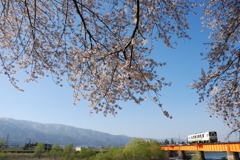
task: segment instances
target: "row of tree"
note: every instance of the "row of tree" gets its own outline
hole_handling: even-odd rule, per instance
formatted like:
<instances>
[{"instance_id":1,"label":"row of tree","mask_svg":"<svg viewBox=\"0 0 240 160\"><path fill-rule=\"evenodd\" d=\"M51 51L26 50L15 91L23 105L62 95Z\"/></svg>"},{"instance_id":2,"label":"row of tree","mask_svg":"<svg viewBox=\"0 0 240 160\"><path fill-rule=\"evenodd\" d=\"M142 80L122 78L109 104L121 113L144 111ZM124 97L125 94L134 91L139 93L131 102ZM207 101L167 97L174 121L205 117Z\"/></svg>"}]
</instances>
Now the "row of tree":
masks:
<instances>
[{"instance_id":1,"label":"row of tree","mask_svg":"<svg viewBox=\"0 0 240 160\"><path fill-rule=\"evenodd\" d=\"M65 159L71 159L75 157L76 157L75 151L73 145L69 144L70 145L65 145L64 148L61 148L58 144L54 144L51 150L47 153L44 147L44 144L40 143L38 143L34 150L34 156L38 157L39 159L43 156L48 156L50 158L55 160L56 159L62 158Z\"/></svg>"},{"instance_id":2,"label":"row of tree","mask_svg":"<svg viewBox=\"0 0 240 160\"><path fill-rule=\"evenodd\" d=\"M133 139L124 147L113 147L109 149L105 150L100 150L84 148L80 152L76 152L72 145L67 145L63 148L62 148L57 144L55 144L47 155L48 155L48 157L54 160L61 159L71 160L75 159L92 160L151 160L149 159L154 160L164 159L166 158L166 154L162 151L160 149L160 145L157 141L140 139ZM44 154L46 157L46 154L44 150L44 145L40 143L36 146L34 153L35 157L41 158Z\"/></svg>"}]
</instances>

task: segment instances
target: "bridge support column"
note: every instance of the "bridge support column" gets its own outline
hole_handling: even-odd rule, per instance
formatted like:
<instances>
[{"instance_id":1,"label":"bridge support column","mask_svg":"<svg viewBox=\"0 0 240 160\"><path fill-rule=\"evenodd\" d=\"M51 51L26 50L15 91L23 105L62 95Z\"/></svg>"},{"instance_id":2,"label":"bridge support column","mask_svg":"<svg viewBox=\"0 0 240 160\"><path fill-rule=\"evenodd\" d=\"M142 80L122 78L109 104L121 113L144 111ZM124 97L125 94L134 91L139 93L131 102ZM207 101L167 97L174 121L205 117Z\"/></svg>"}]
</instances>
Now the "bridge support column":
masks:
<instances>
[{"instance_id":1,"label":"bridge support column","mask_svg":"<svg viewBox=\"0 0 240 160\"><path fill-rule=\"evenodd\" d=\"M184 151L180 151L176 152L178 153L179 160L186 160L186 155Z\"/></svg>"},{"instance_id":2,"label":"bridge support column","mask_svg":"<svg viewBox=\"0 0 240 160\"><path fill-rule=\"evenodd\" d=\"M166 151L166 158L165 156L166 160L170 160L170 152L172 151Z\"/></svg>"},{"instance_id":3,"label":"bridge support column","mask_svg":"<svg viewBox=\"0 0 240 160\"><path fill-rule=\"evenodd\" d=\"M170 150L166 151L166 160L172 159L170 158L172 157L176 157L177 155L177 151L173 151Z\"/></svg>"},{"instance_id":4,"label":"bridge support column","mask_svg":"<svg viewBox=\"0 0 240 160\"><path fill-rule=\"evenodd\" d=\"M205 160L205 156L204 151L199 151L197 152L199 159L200 160Z\"/></svg>"},{"instance_id":5,"label":"bridge support column","mask_svg":"<svg viewBox=\"0 0 240 160\"><path fill-rule=\"evenodd\" d=\"M227 152L227 159L230 160L240 160L239 157L238 152Z\"/></svg>"}]
</instances>

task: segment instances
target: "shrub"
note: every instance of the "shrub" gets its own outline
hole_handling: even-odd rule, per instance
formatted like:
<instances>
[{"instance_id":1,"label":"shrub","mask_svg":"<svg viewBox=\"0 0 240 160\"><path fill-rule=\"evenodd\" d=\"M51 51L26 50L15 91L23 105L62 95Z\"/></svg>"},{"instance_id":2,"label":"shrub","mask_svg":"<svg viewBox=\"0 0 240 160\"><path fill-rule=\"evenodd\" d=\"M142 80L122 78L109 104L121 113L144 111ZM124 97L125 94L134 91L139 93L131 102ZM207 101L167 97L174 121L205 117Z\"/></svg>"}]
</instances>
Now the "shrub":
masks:
<instances>
[{"instance_id":1,"label":"shrub","mask_svg":"<svg viewBox=\"0 0 240 160\"><path fill-rule=\"evenodd\" d=\"M34 150L34 155L40 159L44 152L45 152L44 145L45 144L39 143L38 143Z\"/></svg>"},{"instance_id":2,"label":"shrub","mask_svg":"<svg viewBox=\"0 0 240 160\"><path fill-rule=\"evenodd\" d=\"M55 160L60 159L58 158L62 156L62 149L58 144L54 144L52 148L53 149L51 149L49 154L51 158Z\"/></svg>"}]
</instances>

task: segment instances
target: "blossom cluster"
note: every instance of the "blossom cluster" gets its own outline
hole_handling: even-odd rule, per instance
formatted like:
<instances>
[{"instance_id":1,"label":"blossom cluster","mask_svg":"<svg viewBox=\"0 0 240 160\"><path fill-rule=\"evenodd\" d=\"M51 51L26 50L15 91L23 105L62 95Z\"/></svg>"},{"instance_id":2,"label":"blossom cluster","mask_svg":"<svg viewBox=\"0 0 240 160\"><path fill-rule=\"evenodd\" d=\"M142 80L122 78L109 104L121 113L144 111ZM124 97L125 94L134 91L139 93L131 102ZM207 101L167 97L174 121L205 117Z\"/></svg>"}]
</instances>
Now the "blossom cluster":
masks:
<instances>
[{"instance_id":1,"label":"blossom cluster","mask_svg":"<svg viewBox=\"0 0 240 160\"><path fill-rule=\"evenodd\" d=\"M155 60L149 56L153 48L153 41L160 39L169 47L173 47L175 43L172 37L183 38L189 38L186 32L188 25L186 17L189 11L189 3L185 0L128 0L124 1L116 0L40 0L9 0L0 2L0 9L1 13L0 18L0 63L1 73L7 75L10 81L15 87L20 89L18 85L18 80L15 75L19 70L25 72L27 77L25 82L37 81L39 78L51 75L56 83L61 86L67 80L73 89L75 102L83 98L89 101L90 108L97 112L102 111L104 115L111 114L115 115L120 108L119 101L133 101L138 104L149 97L161 107L160 99L160 92L163 87L169 84L158 73L158 69L165 64ZM164 116L171 117L168 112L162 109Z\"/></svg>"}]
</instances>

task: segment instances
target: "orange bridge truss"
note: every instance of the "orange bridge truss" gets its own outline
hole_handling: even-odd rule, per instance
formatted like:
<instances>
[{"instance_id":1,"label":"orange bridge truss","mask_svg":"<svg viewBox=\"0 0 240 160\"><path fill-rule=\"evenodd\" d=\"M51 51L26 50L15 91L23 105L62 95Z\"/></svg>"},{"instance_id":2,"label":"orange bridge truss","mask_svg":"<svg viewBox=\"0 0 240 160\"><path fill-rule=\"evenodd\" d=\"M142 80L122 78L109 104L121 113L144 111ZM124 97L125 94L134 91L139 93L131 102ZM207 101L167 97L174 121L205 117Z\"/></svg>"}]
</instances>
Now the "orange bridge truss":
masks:
<instances>
[{"instance_id":1,"label":"orange bridge truss","mask_svg":"<svg viewBox=\"0 0 240 160\"><path fill-rule=\"evenodd\" d=\"M238 143L224 143L206 144L201 144L183 145L174 145L164 146L160 147L162 151L163 150L167 150L186 151L202 151L219 152L240 152L240 142L236 142Z\"/></svg>"}]
</instances>

